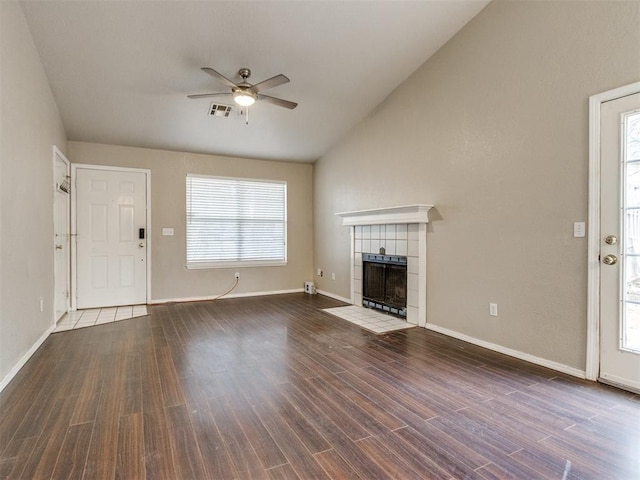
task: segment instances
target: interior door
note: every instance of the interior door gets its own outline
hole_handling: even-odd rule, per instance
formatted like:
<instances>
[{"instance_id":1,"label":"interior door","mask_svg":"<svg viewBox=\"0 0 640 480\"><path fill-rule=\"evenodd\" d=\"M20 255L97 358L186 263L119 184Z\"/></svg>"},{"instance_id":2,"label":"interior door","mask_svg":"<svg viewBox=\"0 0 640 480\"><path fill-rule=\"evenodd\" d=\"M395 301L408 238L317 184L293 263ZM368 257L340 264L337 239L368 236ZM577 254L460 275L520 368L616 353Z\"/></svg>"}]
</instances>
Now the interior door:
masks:
<instances>
[{"instance_id":1,"label":"interior door","mask_svg":"<svg viewBox=\"0 0 640 480\"><path fill-rule=\"evenodd\" d=\"M59 151L55 150L53 163L54 177L54 321L58 321L69 309L70 287L70 254L69 229L70 189L69 162Z\"/></svg>"},{"instance_id":2,"label":"interior door","mask_svg":"<svg viewBox=\"0 0 640 480\"><path fill-rule=\"evenodd\" d=\"M147 250L146 201L147 175L143 172L124 170L111 170L84 168L76 168L76 256L77 308L88 308L146 303L147 267Z\"/></svg>"},{"instance_id":3,"label":"interior door","mask_svg":"<svg viewBox=\"0 0 640 480\"><path fill-rule=\"evenodd\" d=\"M603 103L601 108L601 221L600 274L601 278L600 307L600 381L640 392L640 93Z\"/></svg>"}]
</instances>

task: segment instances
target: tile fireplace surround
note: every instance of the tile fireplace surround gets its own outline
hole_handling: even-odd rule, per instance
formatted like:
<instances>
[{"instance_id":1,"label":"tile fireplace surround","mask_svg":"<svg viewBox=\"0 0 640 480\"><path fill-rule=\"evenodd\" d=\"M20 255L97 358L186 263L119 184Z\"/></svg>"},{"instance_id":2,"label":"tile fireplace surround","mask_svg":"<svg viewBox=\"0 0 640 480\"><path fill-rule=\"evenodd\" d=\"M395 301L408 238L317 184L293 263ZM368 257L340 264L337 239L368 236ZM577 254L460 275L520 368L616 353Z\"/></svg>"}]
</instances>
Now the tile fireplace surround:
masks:
<instances>
[{"instance_id":1,"label":"tile fireplace surround","mask_svg":"<svg viewBox=\"0 0 640 480\"><path fill-rule=\"evenodd\" d=\"M401 255L407 257L407 323L425 327L426 320L426 226L429 221L428 214L433 205L418 204L412 205L339 213L335 214L343 218L343 225L351 228L351 285L350 299L352 304L362 306L362 253L378 253L383 246L387 255Z\"/></svg>"}]
</instances>

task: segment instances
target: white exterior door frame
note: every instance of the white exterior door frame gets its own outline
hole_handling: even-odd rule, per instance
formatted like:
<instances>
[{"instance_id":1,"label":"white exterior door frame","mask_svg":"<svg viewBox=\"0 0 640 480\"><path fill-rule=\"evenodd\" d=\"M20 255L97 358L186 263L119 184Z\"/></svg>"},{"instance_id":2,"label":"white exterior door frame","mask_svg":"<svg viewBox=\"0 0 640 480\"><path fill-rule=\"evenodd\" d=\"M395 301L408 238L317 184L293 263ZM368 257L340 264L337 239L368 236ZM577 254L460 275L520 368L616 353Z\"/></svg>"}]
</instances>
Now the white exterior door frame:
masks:
<instances>
[{"instance_id":1,"label":"white exterior door frame","mask_svg":"<svg viewBox=\"0 0 640 480\"><path fill-rule=\"evenodd\" d=\"M146 303L149 304L151 300L151 257L152 237L151 233L152 229L151 224L151 171L147 169L108 166L85 164L79 164L71 163L72 190L71 203L71 236L73 240L71 243L71 310L77 310L77 205L76 187L77 169L86 169L130 172L136 172L145 174L146 184L146 226L147 232L146 239L147 253L146 276Z\"/></svg>"},{"instance_id":2,"label":"white exterior door frame","mask_svg":"<svg viewBox=\"0 0 640 480\"><path fill-rule=\"evenodd\" d=\"M600 260L601 229L600 224L600 198L601 194L600 187L601 175L600 168L601 154L600 110L602 103L613 100L640 92L640 82L635 83L594 95L589 98L589 170L588 263L588 299L587 322L587 341L585 375L588 380L597 380L599 375L600 355Z\"/></svg>"}]
</instances>

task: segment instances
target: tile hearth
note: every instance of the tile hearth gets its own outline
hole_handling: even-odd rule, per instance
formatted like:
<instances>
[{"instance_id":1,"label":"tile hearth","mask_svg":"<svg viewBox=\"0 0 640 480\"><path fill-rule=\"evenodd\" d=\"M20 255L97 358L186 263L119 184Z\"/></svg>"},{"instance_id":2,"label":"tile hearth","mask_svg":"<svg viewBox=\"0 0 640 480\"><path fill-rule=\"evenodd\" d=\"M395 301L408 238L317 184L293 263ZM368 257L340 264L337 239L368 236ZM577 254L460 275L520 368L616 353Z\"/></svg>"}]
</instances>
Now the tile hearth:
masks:
<instances>
[{"instance_id":1,"label":"tile hearth","mask_svg":"<svg viewBox=\"0 0 640 480\"><path fill-rule=\"evenodd\" d=\"M374 310L355 305L349 305L351 306L327 308L322 310L328 313L359 326L376 334L382 334L394 331L412 328L416 326L408 323L402 320Z\"/></svg>"}]
</instances>

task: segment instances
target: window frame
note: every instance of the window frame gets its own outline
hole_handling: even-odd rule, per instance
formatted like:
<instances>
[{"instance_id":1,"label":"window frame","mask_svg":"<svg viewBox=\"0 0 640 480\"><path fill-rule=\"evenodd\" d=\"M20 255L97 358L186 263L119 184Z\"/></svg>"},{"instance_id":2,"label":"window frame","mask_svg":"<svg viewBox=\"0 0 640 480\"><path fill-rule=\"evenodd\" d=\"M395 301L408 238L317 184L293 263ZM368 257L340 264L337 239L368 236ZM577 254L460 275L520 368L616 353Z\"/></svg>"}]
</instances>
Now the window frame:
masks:
<instances>
[{"instance_id":1,"label":"window frame","mask_svg":"<svg viewBox=\"0 0 640 480\"><path fill-rule=\"evenodd\" d=\"M288 262L288 186L286 181L280 180L239 177L232 177L201 174L187 174L185 178L185 254L185 268L191 270L229 268L256 267L286 266ZM284 222L283 229L284 251L283 259L271 260L223 260L203 262L189 262L187 257L188 243L188 221L187 200L188 190L187 186L190 178L198 178L244 182L251 182L267 184L276 184L283 185L284 189L283 196Z\"/></svg>"}]
</instances>

